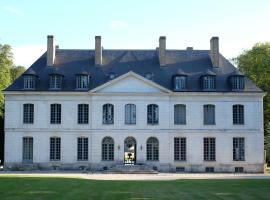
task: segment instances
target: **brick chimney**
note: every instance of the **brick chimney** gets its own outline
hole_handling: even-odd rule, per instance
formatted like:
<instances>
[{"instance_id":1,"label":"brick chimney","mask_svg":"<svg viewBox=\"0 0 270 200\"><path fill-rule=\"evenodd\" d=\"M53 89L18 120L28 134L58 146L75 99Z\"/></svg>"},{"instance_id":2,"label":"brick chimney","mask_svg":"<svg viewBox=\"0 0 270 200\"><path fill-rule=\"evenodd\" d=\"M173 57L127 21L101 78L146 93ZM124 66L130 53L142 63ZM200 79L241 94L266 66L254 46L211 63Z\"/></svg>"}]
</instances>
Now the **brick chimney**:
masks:
<instances>
[{"instance_id":1,"label":"brick chimney","mask_svg":"<svg viewBox=\"0 0 270 200\"><path fill-rule=\"evenodd\" d=\"M219 67L219 38L217 37L212 37L210 41L211 58L212 64L213 67Z\"/></svg>"},{"instance_id":2,"label":"brick chimney","mask_svg":"<svg viewBox=\"0 0 270 200\"><path fill-rule=\"evenodd\" d=\"M160 66L165 66L166 64L166 37L164 36L160 36L159 41L159 50L158 48L159 52L159 60Z\"/></svg>"},{"instance_id":3,"label":"brick chimney","mask_svg":"<svg viewBox=\"0 0 270 200\"><path fill-rule=\"evenodd\" d=\"M48 35L47 38L47 66L53 66L55 57L55 45L54 36L52 35Z\"/></svg>"},{"instance_id":4,"label":"brick chimney","mask_svg":"<svg viewBox=\"0 0 270 200\"><path fill-rule=\"evenodd\" d=\"M102 51L101 40L101 36L95 36L95 65L102 65Z\"/></svg>"}]
</instances>

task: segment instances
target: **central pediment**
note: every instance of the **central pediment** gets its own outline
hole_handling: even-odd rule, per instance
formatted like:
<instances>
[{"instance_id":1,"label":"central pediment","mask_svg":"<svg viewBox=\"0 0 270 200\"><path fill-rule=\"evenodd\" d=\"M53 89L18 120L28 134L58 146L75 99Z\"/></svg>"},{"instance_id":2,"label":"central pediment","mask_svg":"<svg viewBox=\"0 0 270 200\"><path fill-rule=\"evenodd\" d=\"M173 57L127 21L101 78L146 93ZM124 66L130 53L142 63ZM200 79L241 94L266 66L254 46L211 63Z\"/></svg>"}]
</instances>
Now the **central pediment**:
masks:
<instances>
[{"instance_id":1,"label":"central pediment","mask_svg":"<svg viewBox=\"0 0 270 200\"><path fill-rule=\"evenodd\" d=\"M169 90L159 85L154 82L143 77L131 71L121 76L102 85L96 88L89 92L102 93L167 93L170 91Z\"/></svg>"}]
</instances>

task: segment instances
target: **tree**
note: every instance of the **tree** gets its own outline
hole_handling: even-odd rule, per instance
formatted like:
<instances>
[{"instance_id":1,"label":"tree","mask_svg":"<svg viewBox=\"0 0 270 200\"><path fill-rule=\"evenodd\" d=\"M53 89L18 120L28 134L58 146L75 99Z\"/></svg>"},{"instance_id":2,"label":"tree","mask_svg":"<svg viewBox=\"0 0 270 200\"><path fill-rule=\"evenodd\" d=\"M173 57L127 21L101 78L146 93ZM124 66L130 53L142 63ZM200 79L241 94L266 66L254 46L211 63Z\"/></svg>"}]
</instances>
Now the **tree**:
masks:
<instances>
[{"instance_id":1,"label":"tree","mask_svg":"<svg viewBox=\"0 0 270 200\"><path fill-rule=\"evenodd\" d=\"M11 49L12 48L8 45L1 45L0 43L0 117L3 118L4 108L4 96L2 92L2 90L9 86L12 80L11 77L10 70L13 65L13 60L12 62L13 55Z\"/></svg>"},{"instance_id":2,"label":"tree","mask_svg":"<svg viewBox=\"0 0 270 200\"><path fill-rule=\"evenodd\" d=\"M12 82L16 79L26 70L25 67L21 66L13 66L10 70L10 71Z\"/></svg>"},{"instance_id":3,"label":"tree","mask_svg":"<svg viewBox=\"0 0 270 200\"><path fill-rule=\"evenodd\" d=\"M236 63L241 72L248 76L254 83L264 91L268 93L266 95L264 98L264 120L265 148L267 156L267 161L270 162L270 124L270 69L270 43L257 43L249 50L245 51L237 57L233 59Z\"/></svg>"}]
</instances>

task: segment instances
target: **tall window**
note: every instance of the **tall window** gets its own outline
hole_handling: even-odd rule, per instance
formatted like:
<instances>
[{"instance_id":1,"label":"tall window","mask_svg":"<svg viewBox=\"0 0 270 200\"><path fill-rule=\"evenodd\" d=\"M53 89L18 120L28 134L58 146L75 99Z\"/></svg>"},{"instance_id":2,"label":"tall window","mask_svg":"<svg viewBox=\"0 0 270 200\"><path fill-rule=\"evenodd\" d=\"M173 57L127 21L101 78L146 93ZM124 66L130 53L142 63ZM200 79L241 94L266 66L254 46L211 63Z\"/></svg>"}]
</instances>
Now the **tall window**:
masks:
<instances>
[{"instance_id":1,"label":"tall window","mask_svg":"<svg viewBox=\"0 0 270 200\"><path fill-rule=\"evenodd\" d=\"M132 104L126 104L125 107L125 124L136 124L136 105Z\"/></svg>"},{"instance_id":2,"label":"tall window","mask_svg":"<svg viewBox=\"0 0 270 200\"><path fill-rule=\"evenodd\" d=\"M79 161L83 161L88 160L88 138L78 138L77 141L77 160Z\"/></svg>"},{"instance_id":3,"label":"tall window","mask_svg":"<svg viewBox=\"0 0 270 200\"><path fill-rule=\"evenodd\" d=\"M76 88L79 89L88 89L89 87L89 76L87 75L77 75L76 78Z\"/></svg>"},{"instance_id":4,"label":"tall window","mask_svg":"<svg viewBox=\"0 0 270 200\"><path fill-rule=\"evenodd\" d=\"M205 90L209 90L216 89L216 77L212 75L207 75L203 76L203 89Z\"/></svg>"},{"instance_id":5,"label":"tall window","mask_svg":"<svg viewBox=\"0 0 270 200\"><path fill-rule=\"evenodd\" d=\"M88 124L89 120L88 117L89 119L89 105L87 104L78 104L78 124Z\"/></svg>"},{"instance_id":6,"label":"tall window","mask_svg":"<svg viewBox=\"0 0 270 200\"><path fill-rule=\"evenodd\" d=\"M215 161L216 159L216 149L215 138L204 138L204 161Z\"/></svg>"},{"instance_id":7,"label":"tall window","mask_svg":"<svg viewBox=\"0 0 270 200\"><path fill-rule=\"evenodd\" d=\"M151 125L154 125L159 123L159 114L158 105L154 104L151 104L147 106L147 123Z\"/></svg>"},{"instance_id":8,"label":"tall window","mask_svg":"<svg viewBox=\"0 0 270 200\"><path fill-rule=\"evenodd\" d=\"M243 125L244 123L244 106L242 105L233 105L233 124L238 125Z\"/></svg>"},{"instance_id":9,"label":"tall window","mask_svg":"<svg viewBox=\"0 0 270 200\"><path fill-rule=\"evenodd\" d=\"M204 125L214 125L215 123L215 106L213 105L207 104L209 105L205 105L203 106L204 110Z\"/></svg>"},{"instance_id":10,"label":"tall window","mask_svg":"<svg viewBox=\"0 0 270 200\"><path fill-rule=\"evenodd\" d=\"M113 124L114 122L114 106L111 104L106 104L104 105L103 106L103 124Z\"/></svg>"},{"instance_id":11,"label":"tall window","mask_svg":"<svg viewBox=\"0 0 270 200\"><path fill-rule=\"evenodd\" d=\"M32 163L33 161L33 138L31 137L23 137L23 153L22 158L23 162L28 163Z\"/></svg>"},{"instance_id":12,"label":"tall window","mask_svg":"<svg viewBox=\"0 0 270 200\"><path fill-rule=\"evenodd\" d=\"M232 76L231 79L231 84L232 90L243 90L244 88L244 76Z\"/></svg>"},{"instance_id":13,"label":"tall window","mask_svg":"<svg viewBox=\"0 0 270 200\"><path fill-rule=\"evenodd\" d=\"M23 123L28 124L33 124L34 122L34 104L23 104Z\"/></svg>"},{"instance_id":14,"label":"tall window","mask_svg":"<svg viewBox=\"0 0 270 200\"><path fill-rule=\"evenodd\" d=\"M159 143L158 139L154 137L150 137L147 141L147 160L150 161L158 161L159 159Z\"/></svg>"},{"instance_id":15,"label":"tall window","mask_svg":"<svg viewBox=\"0 0 270 200\"><path fill-rule=\"evenodd\" d=\"M50 140L50 160L53 161L59 161L61 158L61 138L57 137L51 137Z\"/></svg>"},{"instance_id":16,"label":"tall window","mask_svg":"<svg viewBox=\"0 0 270 200\"><path fill-rule=\"evenodd\" d=\"M243 138L233 138L233 160L236 161L244 161L245 159L245 139Z\"/></svg>"},{"instance_id":17,"label":"tall window","mask_svg":"<svg viewBox=\"0 0 270 200\"><path fill-rule=\"evenodd\" d=\"M177 161L186 161L186 138L180 137L176 137L178 138L174 138L174 160Z\"/></svg>"},{"instance_id":18,"label":"tall window","mask_svg":"<svg viewBox=\"0 0 270 200\"><path fill-rule=\"evenodd\" d=\"M178 104L174 105L174 124L178 125L182 125L186 124L186 105L181 104Z\"/></svg>"},{"instance_id":19,"label":"tall window","mask_svg":"<svg viewBox=\"0 0 270 200\"><path fill-rule=\"evenodd\" d=\"M186 76L178 76L180 75L174 77L174 90L179 91L177 90L182 90L186 89Z\"/></svg>"},{"instance_id":20,"label":"tall window","mask_svg":"<svg viewBox=\"0 0 270 200\"><path fill-rule=\"evenodd\" d=\"M51 104L51 115L50 120L51 124L61 124L61 104Z\"/></svg>"},{"instance_id":21,"label":"tall window","mask_svg":"<svg viewBox=\"0 0 270 200\"><path fill-rule=\"evenodd\" d=\"M61 89L62 81L62 76L57 74L54 74L50 75L50 82L49 86L50 84L50 89Z\"/></svg>"},{"instance_id":22,"label":"tall window","mask_svg":"<svg viewBox=\"0 0 270 200\"><path fill-rule=\"evenodd\" d=\"M35 76L33 75L25 75L24 78L24 89L35 89Z\"/></svg>"},{"instance_id":23,"label":"tall window","mask_svg":"<svg viewBox=\"0 0 270 200\"><path fill-rule=\"evenodd\" d=\"M107 161L113 161L114 159L114 142L112 138L110 137L105 137L102 141L102 160Z\"/></svg>"}]
</instances>

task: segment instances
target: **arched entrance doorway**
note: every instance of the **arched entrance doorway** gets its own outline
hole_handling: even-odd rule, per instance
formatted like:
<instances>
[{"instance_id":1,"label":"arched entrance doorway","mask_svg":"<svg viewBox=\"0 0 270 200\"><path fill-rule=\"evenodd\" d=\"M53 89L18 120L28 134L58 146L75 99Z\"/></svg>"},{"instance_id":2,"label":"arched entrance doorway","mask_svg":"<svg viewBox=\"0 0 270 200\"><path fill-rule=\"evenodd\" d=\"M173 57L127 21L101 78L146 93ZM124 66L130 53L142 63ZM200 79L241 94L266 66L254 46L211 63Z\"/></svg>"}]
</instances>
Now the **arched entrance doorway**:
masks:
<instances>
[{"instance_id":1,"label":"arched entrance doorway","mask_svg":"<svg viewBox=\"0 0 270 200\"><path fill-rule=\"evenodd\" d=\"M124 142L124 164L127 165L134 165L136 162L136 142L135 138L131 137L127 137Z\"/></svg>"}]
</instances>

